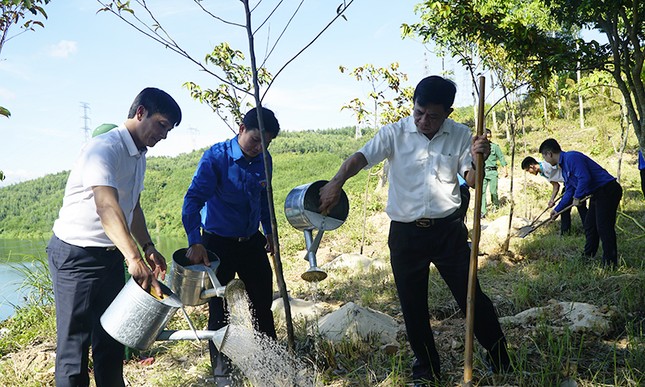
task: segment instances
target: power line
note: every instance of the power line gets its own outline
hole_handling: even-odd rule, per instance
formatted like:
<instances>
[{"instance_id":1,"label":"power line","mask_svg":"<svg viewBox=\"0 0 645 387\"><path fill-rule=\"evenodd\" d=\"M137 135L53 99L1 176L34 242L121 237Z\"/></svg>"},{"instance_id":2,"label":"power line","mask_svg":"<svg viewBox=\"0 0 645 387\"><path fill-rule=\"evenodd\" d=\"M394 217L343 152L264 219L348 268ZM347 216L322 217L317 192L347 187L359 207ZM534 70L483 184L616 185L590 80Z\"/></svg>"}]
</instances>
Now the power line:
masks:
<instances>
[{"instance_id":1,"label":"power line","mask_svg":"<svg viewBox=\"0 0 645 387\"><path fill-rule=\"evenodd\" d=\"M81 117L83 120L83 124L82 128L84 132L86 143L90 138L91 136L90 129L89 125L91 120L88 114L91 109L90 108L89 103L84 102L80 102L80 104L83 109L83 116Z\"/></svg>"}]
</instances>

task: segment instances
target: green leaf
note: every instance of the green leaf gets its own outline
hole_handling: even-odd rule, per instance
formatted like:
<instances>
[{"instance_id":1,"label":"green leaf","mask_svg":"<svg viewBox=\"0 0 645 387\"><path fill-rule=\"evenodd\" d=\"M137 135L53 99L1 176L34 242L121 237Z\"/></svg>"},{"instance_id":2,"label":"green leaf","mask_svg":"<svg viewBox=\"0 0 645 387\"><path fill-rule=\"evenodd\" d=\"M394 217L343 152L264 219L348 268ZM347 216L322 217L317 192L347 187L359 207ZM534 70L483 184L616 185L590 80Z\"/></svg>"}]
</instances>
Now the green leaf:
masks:
<instances>
[{"instance_id":1,"label":"green leaf","mask_svg":"<svg viewBox=\"0 0 645 387\"><path fill-rule=\"evenodd\" d=\"M0 115L2 115L8 118L9 116L10 118L11 114L9 110L1 106L0 107Z\"/></svg>"}]
</instances>

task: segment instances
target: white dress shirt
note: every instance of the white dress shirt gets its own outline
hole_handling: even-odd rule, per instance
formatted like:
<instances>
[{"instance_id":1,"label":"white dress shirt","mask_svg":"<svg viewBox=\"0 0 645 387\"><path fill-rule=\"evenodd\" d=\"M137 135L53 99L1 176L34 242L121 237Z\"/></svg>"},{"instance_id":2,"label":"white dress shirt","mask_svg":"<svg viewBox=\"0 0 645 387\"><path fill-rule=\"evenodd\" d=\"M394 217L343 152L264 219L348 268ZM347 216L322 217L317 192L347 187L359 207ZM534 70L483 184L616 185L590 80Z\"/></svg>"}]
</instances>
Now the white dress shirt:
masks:
<instances>
[{"instance_id":1,"label":"white dress shirt","mask_svg":"<svg viewBox=\"0 0 645 387\"><path fill-rule=\"evenodd\" d=\"M131 225L134 209L143 187L146 165L145 150L140 151L136 146L129 132L123 125L90 140L83 148L71 171L66 185L63 203L53 227L54 234L60 239L70 244L83 247L110 247L115 245L106 235L98 215L92 188L94 186L109 186L117 189L119 204L126 218L127 224Z\"/></svg>"},{"instance_id":2,"label":"white dress shirt","mask_svg":"<svg viewBox=\"0 0 645 387\"><path fill-rule=\"evenodd\" d=\"M461 201L457 174L464 176L466 171L471 169L472 157L470 151L472 133L471 129L448 118L431 140L417 130L413 117L409 116L395 123L384 126L378 133L359 150L368 161L367 169L387 158L390 164L388 197L386 212L392 221L409 222L422 218L442 218L451 214L460 207Z\"/></svg>"}]
</instances>

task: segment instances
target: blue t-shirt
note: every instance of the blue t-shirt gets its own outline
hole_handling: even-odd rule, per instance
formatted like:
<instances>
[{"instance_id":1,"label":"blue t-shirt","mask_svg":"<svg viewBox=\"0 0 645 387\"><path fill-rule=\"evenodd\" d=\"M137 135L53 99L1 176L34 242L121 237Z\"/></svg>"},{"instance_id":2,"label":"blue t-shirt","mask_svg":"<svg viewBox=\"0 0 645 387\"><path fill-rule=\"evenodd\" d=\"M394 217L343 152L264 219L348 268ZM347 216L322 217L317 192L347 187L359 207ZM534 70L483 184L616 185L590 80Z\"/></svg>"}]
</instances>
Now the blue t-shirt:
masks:
<instances>
[{"instance_id":1,"label":"blue t-shirt","mask_svg":"<svg viewBox=\"0 0 645 387\"><path fill-rule=\"evenodd\" d=\"M196 172L184 198L182 213L182 220L188 239L189 244L202 243L200 227L211 233L226 237L249 237L257 232L261 223L266 234L271 228L266 190L267 185L262 154L248 161L241 150L236 136L235 138L216 144L206 151L198 164ZM272 160L269 154L269 173L271 173Z\"/></svg>"}]
</instances>

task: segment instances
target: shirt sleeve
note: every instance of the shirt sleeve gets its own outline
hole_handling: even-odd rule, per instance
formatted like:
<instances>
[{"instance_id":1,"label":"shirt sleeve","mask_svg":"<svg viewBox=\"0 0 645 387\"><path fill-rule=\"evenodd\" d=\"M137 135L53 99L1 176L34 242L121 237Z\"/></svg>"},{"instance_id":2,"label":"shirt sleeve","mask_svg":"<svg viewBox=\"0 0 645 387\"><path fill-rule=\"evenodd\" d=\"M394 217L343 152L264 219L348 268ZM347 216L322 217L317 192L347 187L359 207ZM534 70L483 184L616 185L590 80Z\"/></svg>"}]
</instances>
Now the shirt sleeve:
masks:
<instances>
[{"instance_id":1,"label":"shirt sleeve","mask_svg":"<svg viewBox=\"0 0 645 387\"><path fill-rule=\"evenodd\" d=\"M117 177L118 157L113 148L107 143L96 141L89 143L82 156L83 160L82 182L83 186L87 188L95 186L103 186L116 187L115 177Z\"/></svg>"},{"instance_id":2,"label":"shirt sleeve","mask_svg":"<svg viewBox=\"0 0 645 387\"><path fill-rule=\"evenodd\" d=\"M498 157L500 164L502 167L506 167L507 165L507 161L506 163L505 157L502 151L500 146L497 144L496 143L497 147Z\"/></svg>"},{"instance_id":3,"label":"shirt sleeve","mask_svg":"<svg viewBox=\"0 0 645 387\"><path fill-rule=\"evenodd\" d=\"M188 240L189 246L198 243L202 243L200 228L202 223L201 220L201 212L209 198L213 196L219 177L215 158L212 149L208 149L204 154L199 162L191 183L185 195L182 210L182 221Z\"/></svg>"},{"instance_id":4,"label":"shirt sleeve","mask_svg":"<svg viewBox=\"0 0 645 387\"><path fill-rule=\"evenodd\" d=\"M372 167L387 158L392 154L393 144L393 138L394 134L393 129L394 125L399 125L399 121L397 123L385 126L380 129L373 138L372 138L358 151L364 155L368 163L364 169L368 169Z\"/></svg>"}]
</instances>

